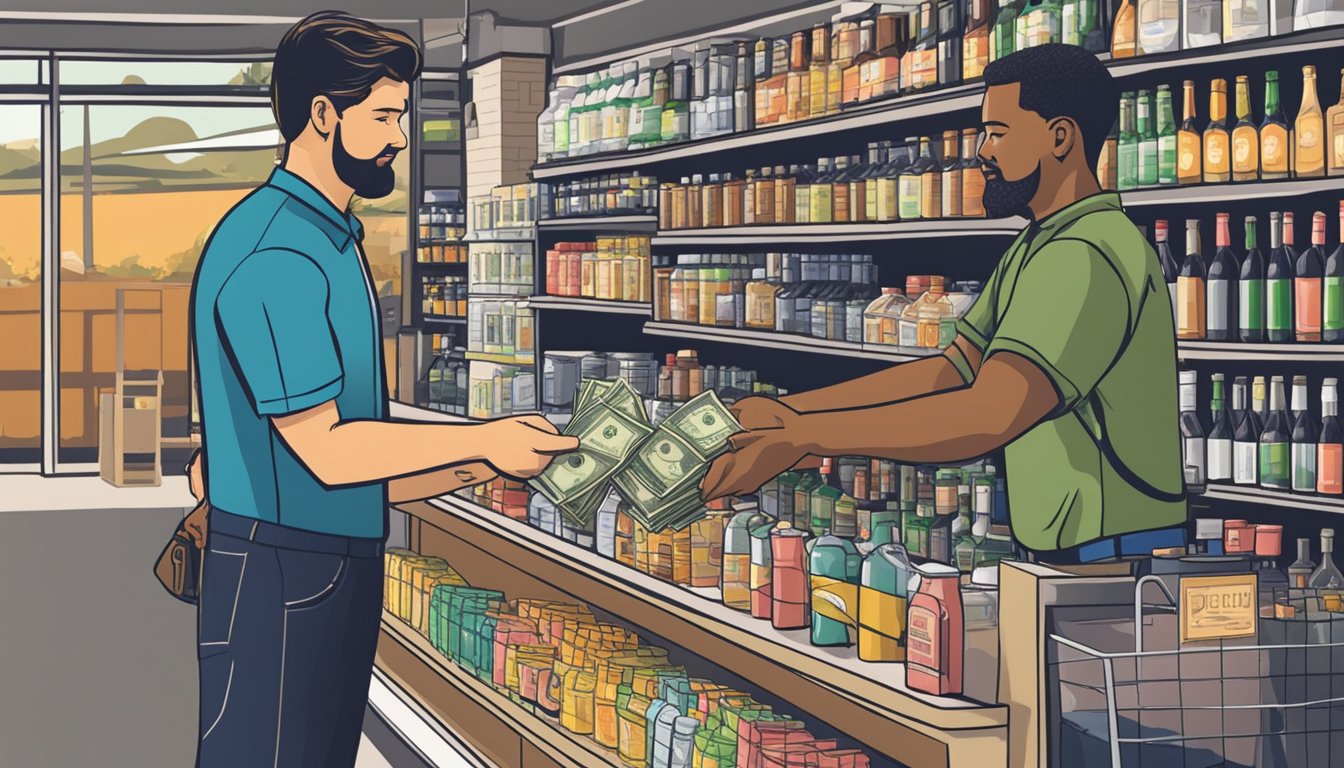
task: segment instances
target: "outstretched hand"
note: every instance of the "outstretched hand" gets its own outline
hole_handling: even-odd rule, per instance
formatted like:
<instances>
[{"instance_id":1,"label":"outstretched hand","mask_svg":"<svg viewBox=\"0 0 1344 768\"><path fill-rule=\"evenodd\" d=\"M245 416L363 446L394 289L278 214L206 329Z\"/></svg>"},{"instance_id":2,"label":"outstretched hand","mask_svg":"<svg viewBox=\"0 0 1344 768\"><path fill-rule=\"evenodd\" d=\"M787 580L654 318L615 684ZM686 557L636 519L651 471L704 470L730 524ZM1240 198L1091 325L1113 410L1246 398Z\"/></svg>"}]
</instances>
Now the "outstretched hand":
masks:
<instances>
[{"instance_id":1,"label":"outstretched hand","mask_svg":"<svg viewBox=\"0 0 1344 768\"><path fill-rule=\"evenodd\" d=\"M802 435L798 434L798 413L779 401L763 397L750 397L739 402L730 408L745 430L729 437L730 451L713 462L701 484L702 495L707 501L730 495L744 495L754 492L771 479L797 465L806 455L806 450L801 447Z\"/></svg>"},{"instance_id":2,"label":"outstretched hand","mask_svg":"<svg viewBox=\"0 0 1344 768\"><path fill-rule=\"evenodd\" d=\"M520 479L526 479L541 473L556 456L575 450L579 447L578 438L559 434L554 426L538 414L496 420L482 425L488 432L484 454L488 462L501 474Z\"/></svg>"}]
</instances>

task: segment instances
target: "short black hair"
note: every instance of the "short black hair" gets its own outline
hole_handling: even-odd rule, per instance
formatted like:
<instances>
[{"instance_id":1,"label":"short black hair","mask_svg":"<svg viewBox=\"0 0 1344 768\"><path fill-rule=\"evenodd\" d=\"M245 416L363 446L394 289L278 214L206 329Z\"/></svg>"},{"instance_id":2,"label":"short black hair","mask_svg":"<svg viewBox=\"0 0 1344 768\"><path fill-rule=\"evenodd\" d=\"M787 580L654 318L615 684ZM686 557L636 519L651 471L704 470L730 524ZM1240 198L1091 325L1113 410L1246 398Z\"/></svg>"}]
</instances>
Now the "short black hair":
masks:
<instances>
[{"instance_id":1,"label":"short black hair","mask_svg":"<svg viewBox=\"0 0 1344 768\"><path fill-rule=\"evenodd\" d=\"M338 114L368 97L374 84L384 77L408 83L419 77L422 60L420 48L412 38L403 33L336 11L321 11L304 18L287 31L276 50L271 76L270 97L275 118L287 143L296 139L308 124L312 100L321 94L331 100Z\"/></svg>"},{"instance_id":2,"label":"short black hair","mask_svg":"<svg viewBox=\"0 0 1344 768\"><path fill-rule=\"evenodd\" d=\"M983 76L987 86L1017 83L1021 84L1019 104L1022 108L1036 113L1047 120L1062 116L1070 118L1079 126L1089 166L1097 158L1117 118L1119 92L1112 76L1096 55L1081 47L1056 43L1050 43L1024 49L992 62L984 69Z\"/></svg>"}]
</instances>

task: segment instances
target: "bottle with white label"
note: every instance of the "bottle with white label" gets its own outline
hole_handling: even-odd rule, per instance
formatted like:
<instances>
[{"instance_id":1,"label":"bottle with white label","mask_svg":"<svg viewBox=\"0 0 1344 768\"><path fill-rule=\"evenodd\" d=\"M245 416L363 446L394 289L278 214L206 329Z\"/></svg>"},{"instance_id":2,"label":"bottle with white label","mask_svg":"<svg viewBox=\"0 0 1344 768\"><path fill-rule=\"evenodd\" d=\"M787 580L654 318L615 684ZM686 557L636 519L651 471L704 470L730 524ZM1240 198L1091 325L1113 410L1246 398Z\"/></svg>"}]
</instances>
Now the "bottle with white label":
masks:
<instances>
[{"instance_id":1,"label":"bottle with white label","mask_svg":"<svg viewBox=\"0 0 1344 768\"><path fill-rule=\"evenodd\" d=\"M1233 417L1235 424L1232 447L1233 459L1233 482L1238 485L1254 486L1258 484L1258 442L1263 426L1256 411L1251 407L1248 398L1246 377L1240 376L1233 381Z\"/></svg>"},{"instance_id":2,"label":"bottle with white label","mask_svg":"<svg viewBox=\"0 0 1344 768\"><path fill-rule=\"evenodd\" d=\"M1213 374L1211 407L1212 425L1207 442L1207 478L1210 482L1231 480L1233 475L1233 431L1230 414L1226 408L1224 374Z\"/></svg>"},{"instance_id":3,"label":"bottle with white label","mask_svg":"<svg viewBox=\"0 0 1344 768\"><path fill-rule=\"evenodd\" d=\"M1292 391L1292 410L1296 415L1291 437L1291 487L1294 492L1311 493L1316 492L1317 468L1317 446L1319 438L1319 429L1314 415L1308 411L1308 385L1306 376L1294 376Z\"/></svg>"},{"instance_id":4,"label":"bottle with white label","mask_svg":"<svg viewBox=\"0 0 1344 768\"><path fill-rule=\"evenodd\" d=\"M1196 408L1197 371L1183 370L1179 372L1179 393L1180 427L1182 438L1183 466L1193 469L1198 473L1196 483L1203 484L1207 478L1205 432Z\"/></svg>"}]
</instances>

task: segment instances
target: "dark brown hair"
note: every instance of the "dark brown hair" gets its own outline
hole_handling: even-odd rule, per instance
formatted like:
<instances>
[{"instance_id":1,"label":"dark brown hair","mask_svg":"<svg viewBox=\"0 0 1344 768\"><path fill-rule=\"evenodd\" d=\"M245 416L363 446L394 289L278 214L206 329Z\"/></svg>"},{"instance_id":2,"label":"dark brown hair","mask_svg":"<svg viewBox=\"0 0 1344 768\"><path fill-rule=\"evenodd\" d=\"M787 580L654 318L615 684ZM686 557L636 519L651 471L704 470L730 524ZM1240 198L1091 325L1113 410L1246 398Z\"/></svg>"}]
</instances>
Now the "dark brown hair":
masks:
<instances>
[{"instance_id":1,"label":"dark brown hair","mask_svg":"<svg viewBox=\"0 0 1344 768\"><path fill-rule=\"evenodd\" d=\"M312 100L321 94L331 100L338 114L367 98L376 82L385 77L409 83L420 75L421 51L415 41L405 34L337 11L320 11L301 20L287 31L276 50L272 72L270 97L274 116L287 143L301 135L309 120Z\"/></svg>"}]
</instances>

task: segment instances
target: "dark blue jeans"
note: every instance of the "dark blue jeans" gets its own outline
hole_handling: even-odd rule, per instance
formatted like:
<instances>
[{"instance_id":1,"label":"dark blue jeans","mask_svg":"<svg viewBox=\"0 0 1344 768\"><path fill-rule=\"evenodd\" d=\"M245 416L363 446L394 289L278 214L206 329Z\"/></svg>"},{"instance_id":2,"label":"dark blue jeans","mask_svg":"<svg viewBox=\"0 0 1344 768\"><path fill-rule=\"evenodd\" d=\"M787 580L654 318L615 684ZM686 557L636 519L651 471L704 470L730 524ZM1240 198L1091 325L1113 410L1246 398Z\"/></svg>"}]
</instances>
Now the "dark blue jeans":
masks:
<instances>
[{"instance_id":1,"label":"dark blue jeans","mask_svg":"<svg viewBox=\"0 0 1344 768\"><path fill-rule=\"evenodd\" d=\"M382 608L383 572L382 541L316 533L262 522L212 508L203 565L198 627L200 691L198 767L348 768L356 762Z\"/></svg>"}]
</instances>

